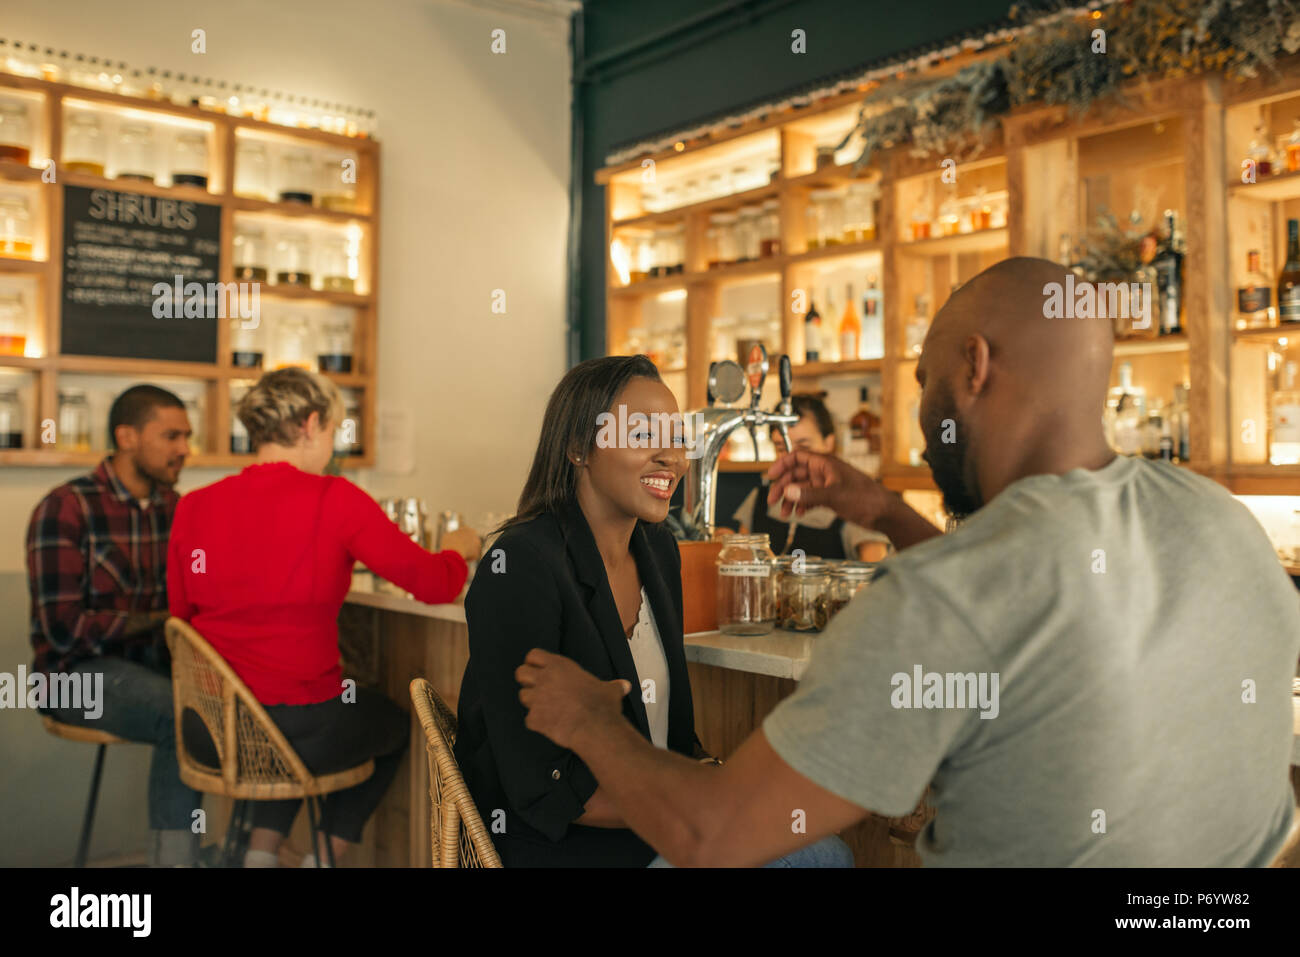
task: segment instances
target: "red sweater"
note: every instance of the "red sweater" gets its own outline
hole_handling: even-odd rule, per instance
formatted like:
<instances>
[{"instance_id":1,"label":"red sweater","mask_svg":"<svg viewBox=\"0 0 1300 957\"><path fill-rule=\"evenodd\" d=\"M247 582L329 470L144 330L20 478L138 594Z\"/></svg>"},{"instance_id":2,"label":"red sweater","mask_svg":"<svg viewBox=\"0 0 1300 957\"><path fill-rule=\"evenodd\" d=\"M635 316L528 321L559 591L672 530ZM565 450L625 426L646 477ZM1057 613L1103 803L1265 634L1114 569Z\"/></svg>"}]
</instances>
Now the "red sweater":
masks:
<instances>
[{"instance_id":1,"label":"red sweater","mask_svg":"<svg viewBox=\"0 0 1300 957\"><path fill-rule=\"evenodd\" d=\"M167 566L167 590L171 614L188 621L221 654L262 704L313 704L332 699L342 692L336 618L350 586L354 560L430 604L455 600L467 579L467 563L456 552L429 553L403 534L369 495L344 478L309 474L287 463L249 465L238 474L182 496L171 529Z\"/></svg>"}]
</instances>

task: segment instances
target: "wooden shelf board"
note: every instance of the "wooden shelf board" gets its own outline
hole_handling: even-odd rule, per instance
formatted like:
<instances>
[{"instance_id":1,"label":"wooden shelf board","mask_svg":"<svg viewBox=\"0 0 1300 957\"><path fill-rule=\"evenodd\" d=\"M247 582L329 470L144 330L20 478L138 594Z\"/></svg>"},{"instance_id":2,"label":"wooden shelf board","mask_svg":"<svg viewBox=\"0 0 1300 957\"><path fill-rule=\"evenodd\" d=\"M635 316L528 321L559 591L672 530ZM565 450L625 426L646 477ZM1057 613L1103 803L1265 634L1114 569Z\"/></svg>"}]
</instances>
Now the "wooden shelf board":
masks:
<instances>
[{"instance_id":1,"label":"wooden shelf board","mask_svg":"<svg viewBox=\"0 0 1300 957\"><path fill-rule=\"evenodd\" d=\"M855 172L853 164L843 164L785 178L785 182L788 186L805 188L834 187L852 183L861 183L878 182L881 178L880 171L868 165L863 173Z\"/></svg>"},{"instance_id":2,"label":"wooden shelf board","mask_svg":"<svg viewBox=\"0 0 1300 957\"><path fill-rule=\"evenodd\" d=\"M370 222L370 216L361 213L329 210L303 203L269 201L236 195L231 198L231 203L236 211L244 213L254 213L306 220L313 220L333 225L366 224Z\"/></svg>"},{"instance_id":3,"label":"wooden shelf board","mask_svg":"<svg viewBox=\"0 0 1300 957\"><path fill-rule=\"evenodd\" d=\"M33 370L47 368L50 364L50 360L45 357L35 357L4 355L0 355L0 368L13 368Z\"/></svg>"},{"instance_id":4,"label":"wooden shelf board","mask_svg":"<svg viewBox=\"0 0 1300 957\"><path fill-rule=\"evenodd\" d=\"M372 296L355 293L334 292L284 284L260 283L260 296L268 299L320 301L343 306L366 307L371 304Z\"/></svg>"},{"instance_id":5,"label":"wooden shelf board","mask_svg":"<svg viewBox=\"0 0 1300 957\"><path fill-rule=\"evenodd\" d=\"M121 192L135 193L162 198L166 198L217 205L223 200L221 194L192 186L161 186L151 182L126 178L108 178L83 173L61 172L60 177L63 184L93 189L106 189Z\"/></svg>"},{"instance_id":6,"label":"wooden shelf board","mask_svg":"<svg viewBox=\"0 0 1300 957\"><path fill-rule=\"evenodd\" d=\"M1300 198L1300 171L1280 173L1254 183L1234 182L1227 187L1230 198L1245 198L1266 201L1282 201Z\"/></svg>"},{"instance_id":7,"label":"wooden shelf board","mask_svg":"<svg viewBox=\"0 0 1300 957\"><path fill-rule=\"evenodd\" d=\"M759 474L765 473L774 463L774 459L770 461L723 461L718 464L719 473L736 473Z\"/></svg>"},{"instance_id":8,"label":"wooden shelf board","mask_svg":"<svg viewBox=\"0 0 1300 957\"><path fill-rule=\"evenodd\" d=\"M0 160L0 180L11 182L41 182L43 170L26 164L16 162L12 160Z\"/></svg>"},{"instance_id":9,"label":"wooden shelf board","mask_svg":"<svg viewBox=\"0 0 1300 957\"><path fill-rule=\"evenodd\" d=\"M612 296L636 298L645 295L656 295L676 289L684 289L686 284L686 273L646 279L625 286L613 285L609 286L608 293Z\"/></svg>"},{"instance_id":10,"label":"wooden shelf board","mask_svg":"<svg viewBox=\"0 0 1300 957\"><path fill-rule=\"evenodd\" d=\"M685 275L691 282L708 282L712 281L725 283L740 280L750 280L766 276L771 276L779 279L785 258L781 256L770 256L746 262L723 265L703 271L688 271Z\"/></svg>"},{"instance_id":11,"label":"wooden shelf board","mask_svg":"<svg viewBox=\"0 0 1300 957\"><path fill-rule=\"evenodd\" d=\"M1155 339L1121 340L1116 342L1112 354L1116 357L1181 352L1189 351L1189 338L1184 334L1159 337Z\"/></svg>"},{"instance_id":12,"label":"wooden shelf board","mask_svg":"<svg viewBox=\"0 0 1300 957\"><path fill-rule=\"evenodd\" d=\"M998 227L964 234L895 243L893 247L901 253L916 256L932 256L966 252L994 250L1009 245L1009 230L1005 227Z\"/></svg>"},{"instance_id":13,"label":"wooden shelf board","mask_svg":"<svg viewBox=\"0 0 1300 957\"><path fill-rule=\"evenodd\" d=\"M134 359L122 357L70 355L57 355L43 361L60 372L105 375L116 375L129 377L162 376L211 380L218 378L221 372L215 363L207 363L149 359Z\"/></svg>"},{"instance_id":14,"label":"wooden shelf board","mask_svg":"<svg viewBox=\"0 0 1300 957\"><path fill-rule=\"evenodd\" d=\"M693 214L725 210L745 205L750 205L778 197L779 185L774 183L654 213L648 213L635 217L613 221L612 226L615 230L665 225L676 223Z\"/></svg>"},{"instance_id":15,"label":"wooden shelf board","mask_svg":"<svg viewBox=\"0 0 1300 957\"><path fill-rule=\"evenodd\" d=\"M884 359L866 359L835 362L815 362L792 365L792 374L794 379L805 379L831 375L842 375L878 372L883 371Z\"/></svg>"},{"instance_id":16,"label":"wooden shelf board","mask_svg":"<svg viewBox=\"0 0 1300 957\"><path fill-rule=\"evenodd\" d=\"M48 267L48 262L41 260L29 259L0 255L0 273L37 274L44 274Z\"/></svg>"},{"instance_id":17,"label":"wooden shelf board","mask_svg":"<svg viewBox=\"0 0 1300 957\"><path fill-rule=\"evenodd\" d=\"M886 244L876 239L875 241L846 244L837 244L819 248L786 257L786 261L792 266L796 266L811 262L844 258L854 258L875 253L883 253Z\"/></svg>"},{"instance_id":18,"label":"wooden shelf board","mask_svg":"<svg viewBox=\"0 0 1300 957\"><path fill-rule=\"evenodd\" d=\"M1250 328L1242 330L1234 329L1233 334L1234 339L1245 340L1251 340L1300 337L1300 323L1285 323L1276 327L1264 328Z\"/></svg>"}]
</instances>

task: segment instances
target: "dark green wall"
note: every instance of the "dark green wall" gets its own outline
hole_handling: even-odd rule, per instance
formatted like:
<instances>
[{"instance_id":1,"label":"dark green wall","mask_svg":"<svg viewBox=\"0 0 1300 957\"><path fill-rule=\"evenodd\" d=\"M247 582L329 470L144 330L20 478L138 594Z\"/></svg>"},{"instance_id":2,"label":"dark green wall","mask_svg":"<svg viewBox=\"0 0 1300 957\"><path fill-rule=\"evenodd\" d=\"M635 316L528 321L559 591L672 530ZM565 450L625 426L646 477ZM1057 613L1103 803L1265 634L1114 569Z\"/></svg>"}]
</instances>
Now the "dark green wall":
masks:
<instances>
[{"instance_id":1,"label":"dark green wall","mask_svg":"<svg viewBox=\"0 0 1300 957\"><path fill-rule=\"evenodd\" d=\"M575 157L575 187L580 193L578 252L572 283L570 361L604 353L604 193L593 181L610 149L645 136L667 131L844 73L897 53L923 47L1004 20L1010 0L927 0L923 3L831 0L654 0L588 0L575 22L574 125L580 161ZM798 27L807 33L807 53L791 53L791 32Z\"/></svg>"}]
</instances>

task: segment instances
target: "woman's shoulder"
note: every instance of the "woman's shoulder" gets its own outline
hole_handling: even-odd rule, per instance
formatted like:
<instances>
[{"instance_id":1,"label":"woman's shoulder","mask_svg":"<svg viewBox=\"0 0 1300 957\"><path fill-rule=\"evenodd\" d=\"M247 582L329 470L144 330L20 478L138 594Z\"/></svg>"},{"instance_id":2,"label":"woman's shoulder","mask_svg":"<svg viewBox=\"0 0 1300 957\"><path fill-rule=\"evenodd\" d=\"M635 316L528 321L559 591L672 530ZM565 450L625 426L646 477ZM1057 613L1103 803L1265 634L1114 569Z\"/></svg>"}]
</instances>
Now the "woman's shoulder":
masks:
<instances>
[{"instance_id":1,"label":"woman's shoulder","mask_svg":"<svg viewBox=\"0 0 1300 957\"><path fill-rule=\"evenodd\" d=\"M643 530L652 552L658 557L675 563L680 561L677 540L666 523L656 523L640 522L639 527Z\"/></svg>"},{"instance_id":2,"label":"woman's shoulder","mask_svg":"<svg viewBox=\"0 0 1300 957\"><path fill-rule=\"evenodd\" d=\"M525 555L534 555L540 558L550 558L554 552L562 552L564 548L564 539L560 521L554 513L544 512L534 517L510 524L493 540L492 549L501 548L507 551L515 551Z\"/></svg>"}]
</instances>

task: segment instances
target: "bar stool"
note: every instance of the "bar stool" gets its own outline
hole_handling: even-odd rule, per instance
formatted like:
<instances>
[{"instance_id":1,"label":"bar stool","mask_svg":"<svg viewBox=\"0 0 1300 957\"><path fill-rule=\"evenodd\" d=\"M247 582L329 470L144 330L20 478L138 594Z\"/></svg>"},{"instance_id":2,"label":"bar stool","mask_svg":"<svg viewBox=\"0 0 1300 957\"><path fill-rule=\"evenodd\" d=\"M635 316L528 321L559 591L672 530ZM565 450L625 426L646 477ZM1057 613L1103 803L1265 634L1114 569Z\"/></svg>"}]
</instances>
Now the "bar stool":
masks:
<instances>
[{"instance_id":1,"label":"bar stool","mask_svg":"<svg viewBox=\"0 0 1300 957\"><path fill-rule=\"evenodd\" d=\"M425 678L415 678L409 687L413 705L425 733L431 804L431 858L433 867L449 868L466 867L501 868L502 864L465 783L452 750L457 732L457 718Z\"/></svg>"},{"instance_id":2,"label":"bar stool","mask_svg":"<svg viewBox=\"0 0 1300 957\"><path fill-rule=\"evenodd\" d=\"M227 866L235 866L249 821L251 801L301 799L307 804L314 854L319 850L318 810L323 812L323 795L354 786L370 777L374 768L373 759L337 773L313 775L252 693L214 648L185 621L171 616L165 623L165 636L171 655L178 760L182 782L197 790L234 799L234 805L222 855ZM217 767L204 763L189 752L185 740L183 716L188 709L199 717L216 747ZM335 864L331 841L325 840L330 867ZM324 866L317 853L317 866Z\"/></svg>"},{"instance_id":3,"label":"bar stool","mask_svg":"<svg viewBox=\"0 0 1300 957\"><path fill-rule=\"evenodd\" d=\"M111 744L132 743L127 740L105 732L85 727L60 722L49 716L41 716L45 730L52 735L68 740L98 745L88 800L74 863L75 868L84 868L91 836L106 747Z\"/></svg>"}]
</instances>

